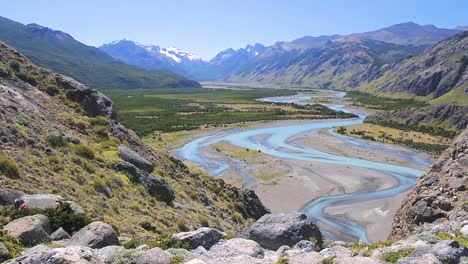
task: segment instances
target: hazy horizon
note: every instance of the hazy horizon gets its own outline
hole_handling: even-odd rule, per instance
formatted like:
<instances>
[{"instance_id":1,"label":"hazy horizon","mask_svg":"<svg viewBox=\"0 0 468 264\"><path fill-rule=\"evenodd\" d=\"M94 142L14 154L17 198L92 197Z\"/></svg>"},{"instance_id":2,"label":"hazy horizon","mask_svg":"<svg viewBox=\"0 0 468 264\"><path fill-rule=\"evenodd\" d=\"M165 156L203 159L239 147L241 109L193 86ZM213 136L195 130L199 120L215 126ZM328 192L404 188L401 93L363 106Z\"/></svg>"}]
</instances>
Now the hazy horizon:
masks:
<instances>
[{"instance_id":1,"label":"hazy horizon","mask_svg":"<svg viewBox=\"0 0 468 264\"><path fill-rule=\"evenodd\" d=\"M397 24L411 21L421 25L431 24L441 28L451 28L468 25L468 17L465 13L467 3L461 0L443 1L434 0L428 1L417 0L409 2L401 0L395 1L341 1L335 0L326 2L298 0L288 2L263 0L252 3L243 1L233 3L210 0L191 1L183 0L167 2L142 0L133 2L104 0L97 2L89 0L72 0L65 3L57 0L39 0L11 2L1 8L0 16L26 24L35 23L71 34L77 40L88 45L98 47L116 40L126 39L148 45L157 45L163 47L173 46L190 52L209 60L221 51L230 48L238 49L250 44L260 43L266 45L271 45L278 41L290 41L305 36L314 36L352 33L370 31Z\"/></svg>"}]
</instances>

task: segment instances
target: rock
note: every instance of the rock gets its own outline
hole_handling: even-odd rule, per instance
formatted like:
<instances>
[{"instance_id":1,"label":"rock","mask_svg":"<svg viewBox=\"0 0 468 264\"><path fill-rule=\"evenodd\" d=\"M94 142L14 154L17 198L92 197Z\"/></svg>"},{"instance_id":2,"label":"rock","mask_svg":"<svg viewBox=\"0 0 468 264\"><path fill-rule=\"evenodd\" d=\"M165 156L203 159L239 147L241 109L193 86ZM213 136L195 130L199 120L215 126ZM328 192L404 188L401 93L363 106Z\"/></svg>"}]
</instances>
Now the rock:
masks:
<instances>
[{"instance_id":1,"label":"rock","mask_svg":"<svg viewBox=\"0 0 468 264\"><path fill-rule=\"evenodd\" d=\"M262 259L265 255L264 251L257 242L240 238L235 238L217 243L209 249L209 254L215 254L219 256L226 257L233 257L243 255L247 255L255 258Z\"/></svg>"},{"instance_id":2,"label":"rock","mask_svg":"<svg viewBox=\"0 0 468 264\"><path fill-rule=\"evenodd\" d=\"M301 240L294 246L294 250L295 249L299 250L304 253L305 252L311 252L315 250L315 244L313 242L306 240Z\"/></svg>"},{"instance_id":3,"label":"rock","mask_svg":"<svg viewBox=\"0 0 468 264\"><path fill-rule=\"evenodd\" d=\"M282 246L275 252L278 257L288 256L287 255L287 251L291 250L292 249L288 246Z\"/></svg>"},{"instance_id":4,"label":"rock","mask_svg":"<svg viewBox=\"0 0 468 264\"><path fill-rule=\"evenodd\" d=\"M325 258L332 258L337 256L337 251L336 253L335 249L331 248L326 248L322 250L321 249L320 254Z\"/></svg>"},{"instance_id":5,"label":"rock","mask_svg":"<svg viewBox=\"0 0 468 264\"><path fill-rule=\"evenodd\" d=\"M134 165L140 169L150 173L154 170L154 165L150 162L141 156L141 155L127 147L123 145L121 145L117 148L119 149L120 155L123 160L128 162Z\"/></svg>"},{"instance_id":6,"label":"rock","mask_svg":"<svg viewBox=\"0 0 468 264\"><path fill-rule=\"evenodd\" d=\"M0 204L1 206L14 205L15 201L16 200L20 198L23 194L19 192L10 189L2 188L0 190Z\"/></svg>"},{"instance_id":7,"label":"rock","mask_svg":"<svg viewBox=\"0 0 468 264\"><path fill-rule=\"evenodd\" d=\"M109 256L105 259L105 264L138 264L137 260L143 253L142 251L138 251L134 249L122 249L124 250L119 250L115 252L116 253Z\"/></svg>"},{"instance_id":8,"label":"rock","mask_svg":"<svg viewBox=\"0 0 468 264\"><path fill-rule=\"evenodd\" d=\"M407 240L412 241L418 241L420 240L429 243L434 244L440 241L440 238L439 238L433 234L427 231L423 231L425 232L418 233L411 236L407 238Z\"/></svg>"},{"instance_id":9,"label":"rock","mask_svg":"<svg viewBox=\"0 0 468 264\"><path fill-rule=\"evenodd\" d=\"M119 254L124 252L127 251L124 247L120 246L108 246L98 249L96 249L96 252L105 263L108 263L108 260L112 257Z\"/></svg>"},{"instance_id":10,"label":"rock","mask_svg":"<svg viewBox=\"0 0 468 264\"><path fill-rule=\"evenodd\" d=\"M103 263L99 257L93 249L86 247L77 247L55 248L55 249L42 246L38 246L33 248L29 250L23 255L14 259L8 261L3 264L20 264L59 263L66 263L89 264L97 264Z\"/></svg>"},{"instance_id":11,"label":"rock","mask_svg":"<svg viewBox=\"0 0 468 264\"><path fill-rule=\"evenodd\" d=\"M171 257L173 260L176 259L181 260L183 264L184 263L195 258L195 255L191 252L185 249L179 248L170 248L166 250L166 254L167 252Z\"/></svg>"},{"instance_id":12,"label":"rock","mask_svg":"<svg viewBox=\"0 0 468 264\"><path fill-rule=\"evenodd\" d=\"M299 254L292 256L289 258L289 262L287 263L302 264L319 264L324 258L317 252L306 252L308 253Z\"/></svg>"},{"instance_id":13,"label":"rock","mask_svg":"<svg viewBox=\"0 0 468 264\"><path fill-rule=\"evenodd\" d=\"M269 209L266 208L253 190L246 189L248 190L242 190L243 199L243 203L245 206L246 214L255 219L258 219L267 214L271 213Z\"/></svg>"},{"instance_id":14,"label":"rock","mask_svg":"<svg viewBox=\"0 0 468 264\"><path fill-rule=\"evenodd\" d=\"M84 213L83 208L75 202L69 201L65 201L60 195L48 194L32 194L34 195L24 194L20 198L16 200L15 204L18 208L23 205L30 209L35 209L42 210L54 208L57 208L58 205L63 202L69 203L71 207L75 213Z\"/></svg>"},{"instance_id":15,"label":"rock","mask_svg":"<svg viewBox=\"0 0 468 264\"><path fill-rule=\"evenodd\" d=\"M51 240L53 241L57 241L62 240L69 239L72 237L61 227L50 235Z\"/></svg>"},{"instance_id":16,"label":"rock","mask_svg":"<svg viewBox=\"0 0 468 264\"><path fill-rule=\"evenodd\" d=\"M171 264L171 257L162 250L162 249L156 247L145 251L142 255L139 256L136 262L136 263L141 264Z\"/></svg>"},{"instance_id":17,"label":"rock","mask_svg":"<svg viewBox=\"0 0 468 264\"><path fill-rule=\"evenodd\" d=\"M166 181L162 179L158 179L154 174L150 174L145 171L140 170L139 168L129 162L122 162L115 165L116 170L128 172L132 176L134 181L142 184L146 186L149 194L157 197L161 200L170 203L175 199L175 194L173 190Z\"/></svg>"},{"instance_id":18,"label":"rock","mask_svg":"<svg viewBox=\"0 0 468 264\"><path fill-rule=\"evenodd\" d=\"M184 264L206 264L205 262L199 259L193 259L189 261Z\"/></svg>"},{"instance_id":19,"label":"rock","mask_svg":"<svg viewBox=\"0 0 468 264\"><path fill-rule=\"evenodd\" d=\"M437 258L437 257L432 254L424 254L424 255L416 257L406 257L398 260L398 264L443 264Z\"/></svg>"},{"instance_id":20,"label":"rock","mask_svg":"<svg viewBox=\"0 0 468 264\"><path fill-rule=\"evenodd\" d=\"M184 232L172 235L171 239L171 243L174 244L179 242L182 243L187 243L190 249L195 249L200 246L202 246L207 249L211 248L214 244L218 242L221 238L225 236L226 234L218 230L211 228L204 227L195 231L189 232Z\"/></svg>"},{"instance_id":21,"label":"rock","mask_svg":"<svg viewBox=\"0 0 468 264\"><path fill-rule=\"evenodd\" d=\"M110 225L102 222L94 222L84 227L74 234L70 240L66 244L66 246L84 246L92 248L102 248L108 246L115 245L119 246L120 244L118 237L116 233Z\"/></svg>"},{"instance_id":22,"label":"rock","mask_svg":"<svg viewBox=\"0 0 468 264\"><path fill-rule=\"evenodd\" d=\"M293 213L291 214L277 214L279 215L268 214L262 217L249 227L247 233L247 238L256 241L263 247L268 249L275 250L284 245L292 246L302 240L308 240L309 238L313 238L317 240L317 246L321 247L323 242L321 233L315 224L307 220L307 217L303 214Z\"/></svg>"},{"instance_id":23,"label":"rock","mask_svg":"<svg viewBox=\"0 0 468 264\"><path fill-rule=\"evenodd\" d=\"M468 238L468 225L466 225L462 227L460 231L460 232L463 236Z\"/></svg>"},{"instance_id":24,"label":"rock","mask_svg":"<svg viewBox=\"0 0 468 264\"><path fill-rule=\"evenodd\" d=\"M8 258L10 253L6 246L1 242L0 243L0 260L3 259L4 259Z\"/></svg>"},{"instance_id":25,"label":"rock","mask_svg":"<svg viewBox=\"0 0 468 264\"><path fill-rule=\"evenodd\" d=\"M9 234L20 239L23 245L28 246L33 246L39 243L45 242L49 242L50 238L49 234L51 231L50 223L48 217L44 215L36 214L38 215L27 216L13 221L6 225L4 228Z\"/></svg>"},{"instance_id":26,"label":"rock","mask_svg":"<svg viewBox=\"0 0 468 264\"><path fill-rule=\"evenodd\" d=\"M457 241L453 240L445 240L440 242L439 242L435 245L432 247L431 252L433 254L441 261L445 263L458 263L461 257L464 256L468 256L468 248L466 248L460 245Z\"/></svg>"},{"instance_id":27,"label":"rock","mask_svg":"<svg viewBox=\"0 0 468 264\"><path fill-rule=\"evenodd\" d=\"M385 262L381 260L373 258L365 257L346 257L348 258L335 259L333 263L334 264L385 264Z\"/></svg>"}]
</instances>

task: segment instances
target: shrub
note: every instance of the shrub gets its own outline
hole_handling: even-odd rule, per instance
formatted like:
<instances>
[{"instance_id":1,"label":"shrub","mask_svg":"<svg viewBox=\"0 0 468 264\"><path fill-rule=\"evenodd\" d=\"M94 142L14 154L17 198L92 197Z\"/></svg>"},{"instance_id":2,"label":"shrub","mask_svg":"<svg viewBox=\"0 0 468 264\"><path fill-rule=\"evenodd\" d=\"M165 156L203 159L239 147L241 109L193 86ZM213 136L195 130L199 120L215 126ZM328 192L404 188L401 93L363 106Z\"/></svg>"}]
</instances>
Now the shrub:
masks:
<instances>
[{"instance_id":1,"label":"shrub","mask_svg":"<svg viewBox=\"0 0 468 264\"><path fill-rule=\"evenodd\" d=\"M24 81L34 86L38 85L37 84L37 81L35 77L30 74L26 72L19 72L21 73L17 74L18 78L19 78Z\"/></svg>"},{"instance_id":2,"label":"shrub","mask_svg":"<svg viewBox=\"0 0 468 264\"><path fill-rule=\"evenodd\" d=\"M187 225L183 221L179 219L176 223L176 225L179 231L185 232L190 230L189 229Z\"/></svg>"},{"instance_id":3,"label":"shrub","mask_svg":"<svg viewBox=\"0 0 468 264\"><path fill-rule=\"evenodd\" d=\"M16 162L16 161L13 160L5 157L0 154L0 172L6 175L7 177L12 178L18 178L20 175L18 166Z\"/></svg>"},{"instance_id":4,"label":"shrub","mask_svg":"<svg viewBox=\"0 0 468 264\"><path fill-rule=\"evenodd\" d=\"M46 88L45 90L47 94L52 95L50 96L54 96L60 93L60 89L58 88L59 87L53 84L49 84Z\"/></svg>"},{"instance_id":5,"label":"shrub","mask_svg":"<svg viewBox=\"0 0 468 264\"><path fill-rule=\"evenodd\" d=\"M95 154L93 149L88 146L81 144L79 144L74 146L74 150L77 155L81 157L89 159L93 159L95 158Z\"/></svg>"},{"instance_id":6,"label":"shrub","mask_svg":"<svg viewBox=\"0 0 468 264\"><path fill-rule=\"evenodd\" d=\"M17 256L21 253L22 249L21 243L20 243L19 239L15 238L8 234L6 230L0 230L0 241L5 245L9 252L8 256L4 257L0 256L0 262L6 261L8 259L13 258Z\"/></svg>"},{"instance_id":7,"label":"shrub","mask_svg":"<svg viewBox=\"0 0 468 264\"><path fill-rule=\"evenodd\" d=\"M20 63L18 61L14 60L15 61L11 61L9 65L11 68L12 69L16 72L19 72L20 70Z\"/></svg>"},{"instance_id":8,"label":"shrub","mask_svg":"<svg viewBox=\"0 0 468 264\"><path fill-rule=\"evenodd\" d=\"M202 227L209 227L209 220L206 216L200 215L198 216L200 217L198 217Z\"/></svg>"},{"instance_id":9,"label":"shrub","mask_svg":"<svg viewBox=\"0 0 468 264\"><path fill-rule=\"evenodd\" d=\"M399 259L409 256L416 250L412 248L408 249L403 249L396 252L389 252L382 255L381 259L387 262L388 263L397 263Z\"/></svg>"},{"instance_id":10,"label":"shrub","mask_svg":"<svg viewBox=\"0 0 468 264\"><path fill-rule=\"evenodd\" d=\"M0 76L3 77L9 77L13 75L14 73L12 69L7 65L0 63Z\"/></svg>"},{"instance_id":11,"label":"shrub","mask_svg":"<svg viewBox=\"0 0 468 264\"><path fill-rule=\"evenodd\" d=\"M64 147L68 145L68 142L60 135L51 135L46 137L46 141L51 147L55 148Z\"/></svg>"},{"instance_id":12,"label":"shrub","mask_svg":"<svg viewBox=\"0 0 468 264\"><path fill-rule=\"evenodd\" d=\"M277 262L275 263L278 264L288 264L289 262L289 258L288 256L284 256L280 258L279 258Z\"/></svg>"},{"instance_id":13,"label":"shrub","mask_svg":"<svg viewBox=\"0 0 468 264\"><path fill-rule=\"evenodd\" d=\"M151 248L158 247L164 250L168 249L172 247L175 248L175 246L172 246L170 240L171 242L171 236L167 235L161 235L152 240L150 240L141 242L133 239L124 244L123 245L124 248L129 249L135 248L143 244L147 245Z\"/></svg>"},{"instance_id":14,"label":"shrub","mask_svg":"<svg viewBox=\"0 0 468 264\"><path fill-rule=\"evenodd\" d=\"M96 172L96 168L88 161L84 160L86 161L83 161L82 165L85 170L89 173L94 173Z\"/></svg>"},{"instance_id":15,"label":"shrub","mask_svg":"<svg viewBox=\"0 0 468 264\"><path fill-rule=\"evenodd\" d=\"M107 139L109 138L107 128L106 126L102 126L100 125L93 128L94 134L95 132L97 136L101 138Z\"/></svg>"},{"instance_id":16,"label":"shrub","mask_svg":"<svg viewBox=\"0 0 468 264\"><path fill-rule=\"evenodd\" d=\"M322 260L319 264L333 264L334 262L335 257L329 257L331 258L326 258Z\"/></svg>"},{"instance_id":17,"label":"shrub","mask_svg":"<svg viewBox=\"0 0 468 264\"><path fill-rule=\"evenodd\" d=\"M94 126L98 125L105 126L107 125L107 119L105 117L101 116L97 116L93 118L90 118L90 124Z\"/></svg>"}]
</instances>

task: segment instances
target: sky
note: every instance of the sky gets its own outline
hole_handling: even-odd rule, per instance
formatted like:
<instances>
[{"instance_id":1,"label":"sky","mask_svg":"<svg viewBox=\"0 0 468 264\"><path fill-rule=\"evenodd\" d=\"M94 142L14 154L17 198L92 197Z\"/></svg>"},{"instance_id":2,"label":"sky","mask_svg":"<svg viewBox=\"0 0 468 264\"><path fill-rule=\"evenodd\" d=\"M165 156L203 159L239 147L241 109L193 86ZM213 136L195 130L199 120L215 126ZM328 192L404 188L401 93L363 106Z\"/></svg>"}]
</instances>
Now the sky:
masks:
<instances>
[{"instance_id":1,"label":"sky","mask_svg":"<svg viewBox=\"0 0 468 264\"><path fill-rule=\"evenodd\" d=\"M0 16L26 24L35 23L69 33L77 40L91 46L98 46L124 38L144 44L153 44L163 47L174 46L201 56L205 59L210 59L219 52L228 48L242 48L248 44L261 43L265 45L271 45L278 41L290 41L307 35L312 36L336 34L346 34L374 30L394 24L410 21L420 24L431 24L445 28L453 28L459 25L468 26L468 0L314 0L151 0L1 0Z\"/></svg>"}]
</instances>

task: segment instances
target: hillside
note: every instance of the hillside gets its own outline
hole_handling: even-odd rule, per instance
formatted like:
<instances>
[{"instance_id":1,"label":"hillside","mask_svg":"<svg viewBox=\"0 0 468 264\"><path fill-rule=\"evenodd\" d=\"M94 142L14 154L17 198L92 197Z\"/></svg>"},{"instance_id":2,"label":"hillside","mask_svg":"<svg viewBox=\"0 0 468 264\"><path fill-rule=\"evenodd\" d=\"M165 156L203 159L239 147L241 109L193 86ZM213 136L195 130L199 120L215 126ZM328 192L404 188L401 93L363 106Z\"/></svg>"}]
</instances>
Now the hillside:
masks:
<instances>
[{"instance_id":1,"label":"hillside","mask_svg":"<svg viewBox=\"0 0 468 264\"><path fill-rule=\"evenodd\" d=\"M468 73L467 69L468 61L468 32L463 32L440 42L423 53L402 62L387 71L379 78L368 84L363 84L361 89L374 92L391 94L404 93L428 97L429 99L436 98L435 103L453 103L468 104Z\"/></svg>"},{"instance_id":2,"label":"hillside","mask_svg":"<svg viewBox=\"0 0 468 264\"><path fill-rule=\"evenodd\" d=\"M259 218L267 212L253 191L238 189L203 173L193 173L183 163L164 152L156 152L145 146L135 134L118 123L115 109L112 102L101 93L66 76L35 66L26 58L4 44L0 44L0 225L6 224L10 219L9 211L16 209L7 205L12 203L10 194L18 198L17 191L29 194L55 194L80 205L91 219L109 222L124 235L131 237L145 235L154 237L178 231L183 231L204 226L212 226L229 233L244 224Z\"/></svg>"},{"instance_id":3,"label":"hillside","mask_svg":"<svg viewBox=\"0 0 468 264\"><path fill-rule=\"evenodd\" d=\"M54 30L34 24L26 25L0 17L0 40L15 48L30 59L34 63L40 66L49 68L62 74L70 76L81 82L92 86L99 89L114 89L119 88L128 89L145 88L168 87L200 87L198 83L169 72L163 71L150 71L135 67L116 60L104 52L96 48L84 45L76 40L68 34L63 32Z\"/></svg>"}]
</instances>

